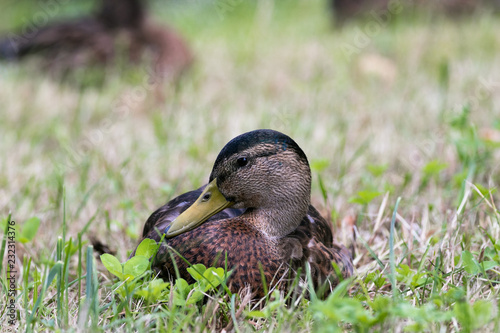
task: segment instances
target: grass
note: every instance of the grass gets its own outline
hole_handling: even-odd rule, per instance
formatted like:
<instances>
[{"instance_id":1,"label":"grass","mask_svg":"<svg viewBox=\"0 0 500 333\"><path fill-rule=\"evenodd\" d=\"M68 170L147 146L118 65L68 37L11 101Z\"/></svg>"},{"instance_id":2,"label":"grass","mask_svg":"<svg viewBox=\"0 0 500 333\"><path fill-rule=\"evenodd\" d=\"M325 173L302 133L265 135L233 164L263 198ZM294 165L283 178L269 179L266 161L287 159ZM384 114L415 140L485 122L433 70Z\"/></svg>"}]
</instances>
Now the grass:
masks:
<instances>
[{"instance_id":1,"label":"grass","mask_svg":"<svg viewBox=\"0 0 500 333\"><path fill-rule=\"evenodd\" d=\"M466 331L499 332L500 258L500 215L497 207L500 157L500 47L498 18L485 10L457 20L434 15L404 13L391 18L374 33L364 21L354 21L334 31L322 0L289 0L278 2L261 0L252 5L237 2L223 13L210 2L152 2L156 19L170 22L187 37L196 55L196 65L177 87L164 87L165 101L159 103L146 81L145 66L78 71L72 79L62 81L41 71L37 59L21 64L0 63L0 98L4 112L0 112L0 207L3 217L2 230L8 230L10 212L16 227L16 324L9 327L7 259L2 265L0 314L3 331L136 331L208 331L225 329L237 331ZM209 288L202 278L192 286L178 280L166 290L148 271L130 271L136 282L129 284L109 272L95 256L89 240L94 236L115 250L118 261L123 263L137 243L143 224L151 212L170 198L205 183L219 149L234 136L256 128L275 128L293 137L308 155L313 171L313 203L332 221L336 240L355 248L356 277L341 284L327 300L297 298L294 302L285 302L286 295L273 293L255 308L247 297ZM39 8L28 1L21 7L10 5L0 14L2 31L21 25ZM57 15L73 15L77 8L88 8L88 2L62 6ZM1 250L8 256L8 237Z\"/></svg>"}]
</instances>

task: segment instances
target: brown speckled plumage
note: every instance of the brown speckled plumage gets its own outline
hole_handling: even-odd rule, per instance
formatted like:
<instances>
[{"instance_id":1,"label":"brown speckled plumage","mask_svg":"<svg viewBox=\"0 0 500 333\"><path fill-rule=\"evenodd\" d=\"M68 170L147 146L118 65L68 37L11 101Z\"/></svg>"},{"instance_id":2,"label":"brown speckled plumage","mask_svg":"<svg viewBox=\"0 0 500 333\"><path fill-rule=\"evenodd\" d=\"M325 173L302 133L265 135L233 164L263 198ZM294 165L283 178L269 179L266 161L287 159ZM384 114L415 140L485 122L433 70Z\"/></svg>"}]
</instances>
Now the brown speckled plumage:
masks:
<instances>
[{"instance_id":1,"label":"brown speckled plumage","mask_svg":"<svg viewBox=\"0 0 500 333\"><path fill-rule=\"evenodd\" d=\"M152 266L167 278L175 278L175 270L171 258L175 258L180 276L190 282L194 281L185 269L189 267L185 260L192 264L201 263L207 266L227 267L233 270L228 282L230 289L234 292L248 285L257 296L263 296L264 292L261 270L264 274L268 289L275 287L285 290L298 271L305 272L305 266L309 263L315 288L328 282L333 286L339 281L331 263L336 263L344 278L351 276L353 269L351 255L344 246L334 243L330 227L327 222L310 203L310 171L306 156L294 141L282 133L269 130L257 130L239 136L226 145L215 162L210 181L216 179L218 187L226 199L234 204L234 208L228 208L212 216L202 224L190 230L165 240L157 254ZM146 223L143 232L143 237L158 240L170 228L171 222L193 204L203 191L205 187L186 193L172 200L152 214ZM248 165L238 166L235 161L243 156L248 160Z\"/></svg>"}]
</instances>

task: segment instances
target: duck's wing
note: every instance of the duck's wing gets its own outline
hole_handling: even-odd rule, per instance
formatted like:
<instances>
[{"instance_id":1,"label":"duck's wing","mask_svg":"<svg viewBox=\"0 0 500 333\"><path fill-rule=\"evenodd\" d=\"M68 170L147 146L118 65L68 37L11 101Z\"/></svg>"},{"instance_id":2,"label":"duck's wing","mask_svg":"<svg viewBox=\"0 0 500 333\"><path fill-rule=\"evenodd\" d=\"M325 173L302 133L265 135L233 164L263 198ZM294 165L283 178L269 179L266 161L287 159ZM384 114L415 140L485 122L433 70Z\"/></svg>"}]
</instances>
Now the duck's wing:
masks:
<instances>
[{"instance_id":1,"label":"duck's wing","mask_svg":"<svg viewBox=\"0 0 500 333\"><path fill-rule=\"evenodd\" d=\"M333 238L331 229L328 223L313 206L310 206L308 212L297 229L286 238L289 240L287 247L292 247L288 250L291 254L290 259L295 269L300 267L304 270L307 263L310 265L311 273L315 285L319 286L328 281L333 284L338 283L337 269L344 279L350 277L353 273L353 266L351 254L345 246L333 242ZM334 268L335 264L338 269Z\"/></svg>"},{"instance_id":2,"label":"duck's wing","mask_svg":"<svg viewBox=\"0 0 500 333\"><path fill-rule=\"evenodd\" d=\"M142 237L145 238L150 238L159 241L162 235L171 222L194 203L201 194L206 186L206 184L198 189L183 194L173 199L158 209L149 217L144 226ZM226 209L210 217L207 221L219 220L232 218L241 215L244 210L242 209L226 208Z\"/></svg>"}]
</instances>

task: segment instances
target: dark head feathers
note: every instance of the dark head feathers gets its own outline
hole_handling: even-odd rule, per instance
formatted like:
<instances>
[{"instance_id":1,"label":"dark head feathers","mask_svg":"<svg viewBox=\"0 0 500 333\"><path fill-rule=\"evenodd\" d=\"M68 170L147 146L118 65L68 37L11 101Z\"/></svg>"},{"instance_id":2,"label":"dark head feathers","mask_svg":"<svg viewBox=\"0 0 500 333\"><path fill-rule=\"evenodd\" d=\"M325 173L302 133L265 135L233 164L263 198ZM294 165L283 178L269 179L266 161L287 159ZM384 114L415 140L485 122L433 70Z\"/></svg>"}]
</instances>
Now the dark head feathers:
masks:
<instances>
[{"instance_id":1,"label":"dark head feathers","mask_svg":"<svg viewBox=\"0 0 500 333\"><path fill-rule=\"evenodd\" d=\"M276 153L279 149L284 150L292 150L303 160L308 164L307 158L305 154L295 141L288 136L278 131L267 129L259 129L242 134L236 137L226 144L219 154L214 164L214 169L220 163L231 156L238 153L260 144L272 144L276 146ZM210 176L210 181L212 181L214 177Z\"/></svg>"}]
</instances>

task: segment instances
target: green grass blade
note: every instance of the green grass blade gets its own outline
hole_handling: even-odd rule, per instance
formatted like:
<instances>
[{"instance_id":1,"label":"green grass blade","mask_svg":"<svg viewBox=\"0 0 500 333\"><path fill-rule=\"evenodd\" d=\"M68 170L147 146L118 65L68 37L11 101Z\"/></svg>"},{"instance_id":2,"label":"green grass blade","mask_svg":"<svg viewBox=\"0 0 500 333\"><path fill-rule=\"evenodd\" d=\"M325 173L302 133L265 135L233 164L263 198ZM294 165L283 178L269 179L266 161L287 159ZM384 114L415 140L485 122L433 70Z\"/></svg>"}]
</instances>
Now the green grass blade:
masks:
<instances>
[{"instance_id":1,"label":"green grass blade","mask_svg":"<svg viewBox=\"0 0 500 333\"><path fill-rule=\"evenodd\" d=\"M395 259L394 246L395 228L395 224L397 213L398 207L402 197L398 197L393 213L391 221L390 230L389 246L390 248L389 258L390 266L390 279L392 287L393 295L393 299L397 299L399 295L399 292L397 288L396 281L396 268Z\"/></svg>"},{"instance_id":2,"label":"green grass blade","mask_svg":"<svg viewBox=\"0 0 500 333\"><path fill-rule=\"evenodd\" d=\"M30 332L33 327L32 326L34 322L35 315L38 309L47 290L56 276L61 274L61 268L63 267L63 263L59 261L59 262L54 263L56 264L51 268L40 293L37 298L34 306L32 311L27 320L27 327Z\"/></svg>"},{"instance_id":3,"label":"green grass blade","mask_svg":"<svg viewBox=\"0 0 500 333\"><path fill-rule=\"evenodd\" d=\"M236 317L236 309L235 300L236 296L234 293L231 297L231 299L230 312L234 327L235 331L238 333L240 332L238 325L238 323Z\"/></svg>"},{"instance_id":4,"label":"green grass blade","mask_svg":"<svg viewBox=\"0 0 500 333\"><path fill-rule=\"evenodd\" d=\"M3 268L3 266L6 244L7 244L8 232L11 220L11 215L10 211L7 219L4 231L4 235L2 241L0 252L0 276L1 276Z\"/></svg>"}]
</instances>

